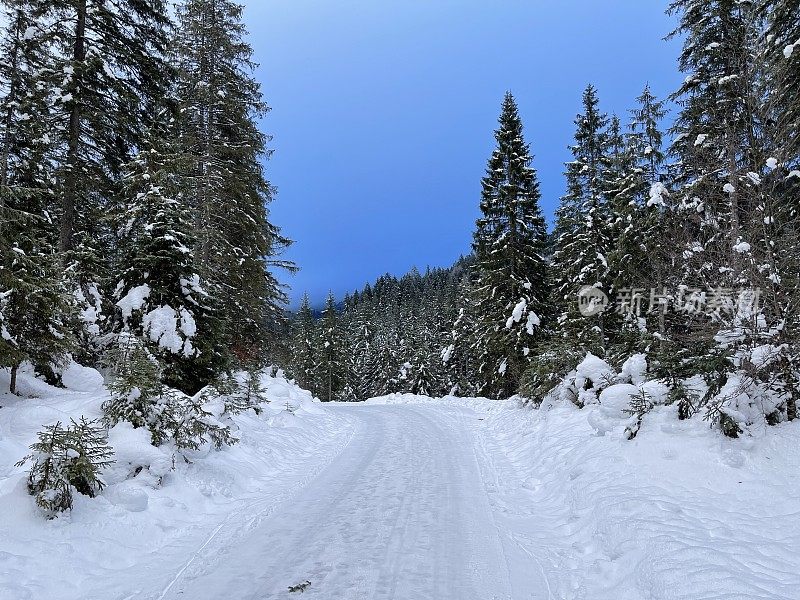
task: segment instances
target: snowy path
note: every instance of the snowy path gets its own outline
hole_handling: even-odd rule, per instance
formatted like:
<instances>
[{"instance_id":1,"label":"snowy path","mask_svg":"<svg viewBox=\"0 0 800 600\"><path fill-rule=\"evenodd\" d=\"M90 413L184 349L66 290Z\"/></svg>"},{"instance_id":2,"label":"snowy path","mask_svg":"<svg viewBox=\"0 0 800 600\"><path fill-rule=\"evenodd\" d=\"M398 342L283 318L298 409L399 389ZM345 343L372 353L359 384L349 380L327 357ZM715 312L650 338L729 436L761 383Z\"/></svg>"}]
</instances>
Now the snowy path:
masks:
<instances>
[{"instance_id":1,"label":"snowy path","mask_svg":"<svg viewBox=\"0 0 800 600\"><path fill-rule=\"evenodd\" d=\"M286 588L308 579L311 583L302 598L393 600L484 600L512 598L509 569L490 507L475 444L467 420L477 420L473 411L431 406L358 406L333 406L359 422L350 443L323 472L251 530L212 557L195 562L172 583L162 598L199 600L232 597L242 600L295 597Z\"/></svg>"}]
</instances>

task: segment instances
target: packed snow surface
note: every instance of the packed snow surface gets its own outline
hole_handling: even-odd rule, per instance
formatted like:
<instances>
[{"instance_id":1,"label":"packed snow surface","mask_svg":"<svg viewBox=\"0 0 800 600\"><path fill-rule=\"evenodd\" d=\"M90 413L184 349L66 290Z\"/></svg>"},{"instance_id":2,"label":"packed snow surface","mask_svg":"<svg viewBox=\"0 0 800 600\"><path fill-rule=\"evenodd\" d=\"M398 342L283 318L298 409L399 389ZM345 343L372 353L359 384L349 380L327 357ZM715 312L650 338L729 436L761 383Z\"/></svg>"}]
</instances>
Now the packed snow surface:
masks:
<instances>
[{"instance_id":1,"label":"packed snow surface","mask_svg":"<svg viewBox=\"0 0 800 600\"><path fill-rule=\"evenodd\" d=\"M800 583L796 560L800 551L799 423L781 423L760 437L725 438L700 418L678 421L672 406L658 406L649 413L635 439L622 438L629 398L645 387L654 399L665 391L642 379L647 362L639 355L625 365L626 382L605 386L583 410L570 403L555 403L538 410L520 407L517 402L393 395L358 404L321 404L281 376L264 378L270 401L261 415L245 414L234 417L241 443L219 452L205 451L177 458L168 449L149 446L145 433L122 424L110 430L118 461L106 474L107 488L94 500L77 495L74 511L51 521L44 520L25 490L25 471L14 466L43 424L81 414L96 416L105 393L96 371L70 368L67 390L55 390L24 372L19 381L26 399L0 395L0 598L70 600L285 599L297 596L288 589L308 581L301 598L335 600L719 599L796 598ZM588 393L609 378L608 367L590 355L574 374ZM136 464L150 464L146 473L130 476Z\"/></svg>"}]
</instances>

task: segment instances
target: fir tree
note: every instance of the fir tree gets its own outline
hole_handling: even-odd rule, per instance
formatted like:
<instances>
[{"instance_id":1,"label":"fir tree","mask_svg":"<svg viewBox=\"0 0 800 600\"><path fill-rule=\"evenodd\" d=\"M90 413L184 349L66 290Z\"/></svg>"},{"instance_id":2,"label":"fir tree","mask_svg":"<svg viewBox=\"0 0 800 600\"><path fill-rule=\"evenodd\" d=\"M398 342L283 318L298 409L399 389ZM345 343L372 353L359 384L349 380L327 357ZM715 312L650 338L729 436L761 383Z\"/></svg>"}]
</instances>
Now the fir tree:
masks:
<instances>
[{"instance_id":1,"label":"fir tree","mask_svg":"<svg viewBox=\"0 0 800 600\"><path fill-rule=\"evenodd\" d=\"M11 367L11 393L15 392L17 369L23 360L31 361L39 372L53 379L53 369L74 346L74 338L70 332L74 326L72 298L62 284L53 244L54 227L48 211L51 200L48 161L50 150L45 115L47 111L47 100L35 87L36 78L46 62L39 20L42 16L42 8L23 1L8 1L6 5L6 27L0 47L0 52L6 58L0 66L0 179L0 312L0 366Z\"/></svg>"},{"instance_id":2,"label":"fir tree","mask_svg":"<svg viewBox=\"0 0 800 600\"><path fill-rule=\"evenodd\" d=\"M669 10L681 19L673 35L685 36L679 66L688 76L673 97L681 106L674 128L675 180L673 225L669 234L681 249L681 268L675 270L676 284L708 290L706 298L718 296L721 290L761 289L761 305L738 298L719 303L706 302L705 311L668 324L666 334L671 352L683 351L686 361L709 382L709 391L693 409L706 408L706 417L718 424L725 434L736 437L740 429L714 398L735 366L730 357L764 341L776 343L775 331L788 342L789 355L797 324L796 300L792 298L797 272L792 260L785 260L775 249L796 244L796 215L787 202L784 166L791 163L775 142L786 138L781 130L776 90L775 73L770 67L775 50L763 37L771 15L755 2L731 2L720 0L675 0ZM658 360L668 365L668 356Z\"/></svg>"},{"instance_id":3,"label":"fir tree","mask_svg":"<svg viewBox=\"0 0 800 600\"><path fill-rule=\"evenodd\" d=\"M677 159L675 178L681 186L679 193L680 208L688 218L692 212L700 219L686 218L681 242L685 241L686 274L684 283L690 286L727 287L743 284L743 257L734 249L746 234L754 205L754 189L747 173L760 173L766 160L756 131L759 121L754 94L758 70L749 49L755 42L757 23L753 3L722 0L675 0L670 6L670 13L680 16L680 24L672 34L686 36L679 62L681 70L687 73L686 81L672 97L682 106L674 125L675 140L672 150Z\"/></svg>"},{"instance_id":4,"label":"fir tree","mask_svg":"<svg viewBox=\"0 0 800 600\"><path fill-rule=\"evenodd\" d=\"M144 427L151 430L153 445L160 445L166 438L164 433L156 429L156 424L164 397L168 392L162 381L162 368L156 358L148 352L146 344L141 340L125 332L118 337L117 344L111 353L114 371L114 376L109 387L112 397L103 404L105 420L110 427L122 421L130 422L134 428Z\"/></svg>"},{"instance_id":5,"label":"fir tree","mask_svg":"<svg viewBox=\"0 0 800 600\"><path fill-rule=\"evenodd\" d=\"M32 84L32 93L44 90L48 96L52 144L57 151L54 156L56 167L56 196L61 199L59 243L63 263L72 279L87 292L92 284L96 291L108 275L113 235L102 215L114 204L120 170L139 141L146 113L163 94L166 73L163 57L168 20L166 3L162 0L122 0L113 4L92 0L30 0L28 4L36 10L44 27L43 44L48 50L47 61Z\"/></svg>"},{"instance_id":6,"label":"fir tree","mask_svg":"<svg viewBox=\"0 0 800 600\"><path fill-rule=\"evenodd\" d=\"M317 365L315 369L318 375L319 387L324 400L331 401L337 398L340 391L344 388L346 372L344 362L342 333L339 328L339 317L334 298L331 292L327 299L325 308L318 324L317 341Z\"/></svg>"},{"instance_id":7,"label":"fir tree","mask_svg":"<svg viewBox=\"0 0 800 600\"><path fill-rule=\"evenodd\" d=\"M155 124L138 154L124 167L122 183L125 202L119 218L120 226L121 270L115 293L118 309L118 325L137 337L150 340L150 350L165 367L166 384L192 393L213 379L224 365L214 345L215 339L206 292L193 263L194 232L191 213L186 202L184 182L180 175L183 157L170 137L169 122Z\"/></svg>"},{"instance_id":8,"label":"fir tree","mask_svg":"<svg viewBox=\"0 0 800 600\"><path fill-rule=\"evenodd\" d=\"M515 393L543 314L547 296L544 252L546 229L539 205L540 192L535 170L531 168L529 149L523 138L522 125L514 97L508 92L504 99L498 128L495 133L497 147L490 158L482 184L481 213L474 236L473 246L476 257L477 279L474 290L475 312L478 316L478 346L482 392L497 397L506 397Z\"/></svg>"},{"instance_id":9,"label":"fir tree","mask_svg":"<svg viewBox=\"0 0 800 600\"><path fill-rule=\"evenodd\" d=\"M100 476L102 470L113 463L113 451L108 445L104 430L94 421L88 421L82 416L78 422L72 420L70 426L64 429L59 421L38 433L38 441L29 448L34 452L23 458L17 466L32 460L32 465L28 479L28 490L36 499L37 504L51 515L72 508L72 489L92 498L105 486Z\"/></svg>"},{"instance_id":10,"label":"fir tree","mask_svg":"<svg viewBox=\"0 0 800 600\"><path fill-rule=\"evenodd\" d=\"M315 321L307 292L303 297L299 309L292 322L292 354L291 371L300 386L317 394L316 364L315 357L316 351L314 347L315 341Z\"/></svg>"},{"instance_id":11,"label":"fir tree","mask_svg":"<svg viewBox=\"0 0 800 600\"><path fill-rule=\"evenodd\" d=\"M218 347L229 354L230 359L242 363L260 361L275 342L275 334L282 326L286 295L270 268L276 267L294 270L293 265L276 257L290 243L269 220L267 209L274 190L264 176L262 161L270 155L267 147L268 137L259 131L256 123L268 110L252 72L255 67L242 20L242 7L231 0L186 0L177 9L178 41L175 61L178 74L177 94L181 101L180 142L193 161L189 169L191 196L187 199L194 210L197 239L195 251L199 276L209 283L209 295L219 323Z\"/></svg>"},{"instance_id":12,"label":"fir tree","mask_svg":"<svg viewBox=\"0 0 800 600\"><path fill-rule=\"evenodd\" d=\"M571 148L573 160L566 165L567 193L562 199L556 214L557 220L555 229L556 247L552 261L554 301L559 311L559 328L561 336L570 343L576 342L583 348L598 354L604 353L607 344L604 311L588 316L581 315L578 310L578 298L580 290L594 288L607 295L610 290L607 256L611 248L611 216L604 189L605 172L608 164L607 148L608 144L607 116L599 111L596 89L590 84L583 93L583 112L576 117L575 143Z\"/></svg>"},{"instance_id":13,"label":"fir tree","mask_svg":"<svg viewBox=\"0 0 800 600\"><path fill-rule=\"evenodd\" d=\"M206 407L208 395L200 393L194 396L188 396L163 384L162 368L156 359L147 350L146 343L128 334L122 334L119 339L119 344L115 354L114 377L110 386L112 397L103 404L104 420L110 427L122 421L130 422L135 428L144 427L150 432L153 445L158 446L170 441L180 450L189 449L196 450L209 442L217 449L236 442L228 426L220 422Z\"/></svg>"},{"instance_id":14,"label":"fir tree","mask_svg":"<svg viewBox=\"0 0 800 600\"><path fill-rule=\"evenodd\" d=\"M637 98L638 106L631 111L630 130L624 141L626 163L619 173L616 188L610 195L617 221L617 229L614 236L615 248L611 259L616 288L650 287L646 284L659 284L661 277L649 274L654 266L660 265L659 257L663 234L663 221L662 216L669 193L664 182L665 151L660 123L667 113L662 102L657 100L646 85L641 95Z\"/></svg>"},{"instance_id":15,"label":"fir tree","mask_svg":"<svg viewBox=\"0 0 800 600\"><path fill-rule=\"evenodd\" d=\"M226 405L226 412L240 412L251 409L257 414L260 414L261 410L260 404L265 403L269 401L266 395L266 388L263 386L261 377L262 373L254 368L251 368L243 372L243 381L237 381L237 388L234 396L235 404L231 403L232 410Z\"/></svg>"},{"instance_id":16,"label":"fir tree","mask_svg":"<svg viewBox=\"0 0 800 600\"><path fill-rule=\"evenodd\" d=\"M783 163L796 164L800 159L800 140L796 133L800 128L800 11L795 0L761 0L758 4L766 20L766 53L764 57L769 73L766 89L771 114L768 126L775 139L776 157Z\"/></svg>"}]
</instances>

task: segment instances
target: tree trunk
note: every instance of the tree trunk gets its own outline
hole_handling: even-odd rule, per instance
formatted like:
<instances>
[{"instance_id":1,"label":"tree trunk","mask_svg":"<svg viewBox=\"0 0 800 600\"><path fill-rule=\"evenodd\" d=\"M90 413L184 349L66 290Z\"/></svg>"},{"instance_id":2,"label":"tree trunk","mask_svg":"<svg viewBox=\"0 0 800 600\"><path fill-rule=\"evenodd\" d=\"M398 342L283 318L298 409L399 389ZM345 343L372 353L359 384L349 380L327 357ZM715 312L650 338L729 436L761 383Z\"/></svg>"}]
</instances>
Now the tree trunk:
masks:
<instances>
[{"instance_id":1,"label":"tree trunk","mask_svg":"<svg viewBox=\"0 0 800 600\"><path fill-rule=\"evenodd\" d=\"M16 394L17 375L18 369L18 365L13 365L11 368L11 376L10 381L9 390L12 394Z\"/></svg>"},{"instance_id":2,"label":"tree trunk","mask_svg":"<svg viewBox=\"0 0 800 600\"><path fill-rule=\"evenodd\" d=\"M85 56L86 0L79 0L76 8L77 12L73 50L73 83L68 135L67 168L64 181L64 190L62 202L62 218L60 230L60 251L64 253L70 251L73 246L74 224L79 172L79 153L81 126L80 99L81 85L81 74L84 66Z\"/></svg>"}]
</instances>

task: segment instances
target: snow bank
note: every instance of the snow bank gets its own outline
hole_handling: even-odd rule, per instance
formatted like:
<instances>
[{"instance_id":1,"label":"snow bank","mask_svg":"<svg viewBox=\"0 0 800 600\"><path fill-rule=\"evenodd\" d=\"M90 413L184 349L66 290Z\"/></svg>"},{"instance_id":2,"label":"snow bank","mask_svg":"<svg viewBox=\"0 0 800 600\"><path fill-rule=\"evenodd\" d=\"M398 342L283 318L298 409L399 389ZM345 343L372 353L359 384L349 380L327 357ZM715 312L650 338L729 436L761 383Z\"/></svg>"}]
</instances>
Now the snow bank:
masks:
<instances>
[{"instance_id":1,"label":"snow bank","mask_svg":"<svg viewBox=\"0 0 800 600\"><path fill-rule=\"evenodd\" d=\"M97 371L71 363L63 373L66 389L56 389L35 378L30 369L20 369L19 388L28 398L0 393L0 503L4 512L0 524L0 596L2 600L159 598L180 570L187 568L202 547L211 553L215 539L247 530L248 524L266 514L336 457L352 435L354 422L346 416L323 409L310 393L300 389L280 372L261 378L269 401L258 416L251 411L232 417L234 433L241 441L218 452L207 448L197 452L176 453L167 447L152 447L148 433L122 422L109 431L109 442L115 450L115 463L102 474L107 486L96 499L74 494L74 510L48 522L26 491L26 469L15 466L44 425L79 417L96 418L101 416L101 404L109 396ZM0 369L0 389L8 390L9 373Z\"/></svg>"},{"instance_id":2,"label":"snow bank","mask_svg":"<svg viewBox=\"0 0 800 600\"><path fill-rule=\"evenodd\" d=\"M648 379L646 355L637 353L626 360L618 372L602 359L588 353L583 360L539 401L543 409L568 402L581 408L600 404L600 410L586 414L600 436L616 429L622 431L629 429L629 433L634 437L641 421L649 418L650 408L678 401L670 395L673 391L680 397L681 392L665 380ZM769 434L770 424L786 419L786 409L783 397L767 384L753 378L742 365L750 365L762 369L783 356L785 346L764 345L739 351L732 357L729 371L718 392L708 395L708 386L700 375L687 378L681 382L687 393L685 399L691 406L695 417L734 437L741 435L761 437Z\"/></svg>"},{"instance_id":3,"label":"snow bank","mask_svg":"<svg viewBox=\"0 0 800 600\"><path fill-rule=\"evenodd\" d=\"M61 375L63 384L66 389L81 392L96 392L102 390L104 383L102 375L96 370L92 368L82 366L74 362L70 362L64 369Z\"/></svg>"}]
</instances>

